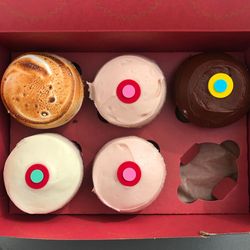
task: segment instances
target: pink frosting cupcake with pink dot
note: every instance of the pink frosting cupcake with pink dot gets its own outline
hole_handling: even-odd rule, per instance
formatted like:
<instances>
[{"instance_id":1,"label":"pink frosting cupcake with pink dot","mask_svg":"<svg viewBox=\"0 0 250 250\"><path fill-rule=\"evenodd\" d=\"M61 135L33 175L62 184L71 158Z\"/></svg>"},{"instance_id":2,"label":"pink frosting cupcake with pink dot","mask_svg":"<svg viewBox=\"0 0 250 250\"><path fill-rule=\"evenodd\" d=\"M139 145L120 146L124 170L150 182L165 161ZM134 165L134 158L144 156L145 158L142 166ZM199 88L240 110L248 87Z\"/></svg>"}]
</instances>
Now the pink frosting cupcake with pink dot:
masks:
<instances>
[{"instance_id":1,"label":"pink frosting cupcake with pink dot","mask_svg":"<svg viewBox=\"0 0 250 250\"><path fill-rule=\"evenodd\" d=\"M93 171L93 177L94 191L100 200L109 207L121 213L130 213L139 211L150 205L159 195L164 185L166 174L166 167L163 157L153 144L141 138L133 136L115 139L109 142L99 151L94 162Z\"/></svg>"},{"instance_id":2,"label":"pink frosting cupcake with pink dot","mask_svg":"<svg viewBox=\"0 0 250 250\"><path fill-rule=\"evenodd\" d=\"M115 58L105 64L98 72L93 83L88 83L89 85L90 98L94 101L96 107L102 117L110 123L122 127L140 127L152 121L159 113L166 99L166 81L163 73L157 64L150 60L144 57L131 55L123 55Z\"/></svg>"}]
</instances>

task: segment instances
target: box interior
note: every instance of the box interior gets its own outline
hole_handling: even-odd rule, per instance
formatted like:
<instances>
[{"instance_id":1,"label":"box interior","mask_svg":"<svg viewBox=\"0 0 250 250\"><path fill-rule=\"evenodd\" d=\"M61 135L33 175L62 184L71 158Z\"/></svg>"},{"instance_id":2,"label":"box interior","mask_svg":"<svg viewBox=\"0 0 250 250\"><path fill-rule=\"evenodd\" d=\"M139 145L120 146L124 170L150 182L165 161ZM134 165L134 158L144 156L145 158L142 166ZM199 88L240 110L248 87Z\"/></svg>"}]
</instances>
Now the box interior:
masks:
<instances>
[{"instance_id":1,"label":"box interior","mask_svg":"<svg viewBox=\"0 0 250 250\"><path fill-rule=\"evenodd\" d=\"M168 173L164 187L159 198L150 206L139 213L142 214L183 214L200 213L204 214L213 213L248 213L248 194L247 187L248 177L247 173L248 169L247 164L247 130L246 117L230 126L219 129L208 129L200 128L191 124L182 123L176 118L174 102L172 99L173 95L174 74L181 62L194 53L190 52L159 52L155 53L138 53L153 60L160 66L167 78L168 91L167 100L159 116L152 122L148 125L138 129L132 129L120 128L104 122L98 118L97 111L93 103L88 97L88 89L85 85L85 99L82 108L76 117L68 124L59 128L45 131L28 128L11 119L10 134L10 143L11 149L23 138L30 135L38 133L51 132L59 133L76 142L81 146L82 150L85 168L85 177L81 189L71 202L65 207L55 213L66 214L114 214L115 212L103 205L92 191L93 187L91 180L92 165L96 154L103 145L114 138L125 136L134 135L156 142L159 146L166 163ZM195 143L200 143L211 142L219 144L227 140L233 140L239 145L241 153L238 162L238 184L229 195L222 200L214 201L205 201L199 200L187 205L178 199L177 195L177 190L180 183L180 159L185 152ZM103 64L109 60L121 54L120 53L104 52L76 53L56 53L76 63L81 67L83 74L82 78L89 82L93 81L96 73ZM244 64L244 53L239 52L237 53L230 53ZM12 204L10 207L10 213L16 213L18 212ZM13 57L18 56L13 53Z\"/></svg>"},{"instance_id":2,"label":"box interior","mask_svg":"<svg viewBox=\"0 0 250 250\"><path fill-rule=\"evenodd\" d=\"M129 53L142 54L154 60L159 64L167 78L168 86L168 98L160 115L149 125L141 129L127 129L117 128L99 120L93 103L86 98L79 114L68 124L60 128L45 132L58 132L79 143L82 147L84 164L86 168L86 180L77 195L70 204L53 215L33 216L21 214L9 201L5 193L1 172L0 195L0 223L5 226L0 227L0 235L5 236L56 239L104 239L127 238L148 238L190 236L198 236L200 231L215 233L245 232L250 230L248 179L249 136L249 118L245 117L232 125L219 129L206 129L197 127L191 124L184 124L176 119L172 93L174 74L177 68L184 59L193 54L203 51L221 51L229 53L242 62L249 65L250 56L248 48L250 44L250 32L136 32L116 32L30 33L0 33L0 73L2 74L12 58L20 53L28 51L47 51L57 53L79 64L83 72L83 80L92 81L99 68L108 60L120 54ZM92 192L91 169L93 158L102 145L113 138L133 134L157 142L166 161L168 175L164 189L159 198L148 208L137 215L121 215L115 214L100 203ZM238 166L238 185L221 201L203 201L199 200L191 204L184 204L177 198L177 189L180 182L179 163L181 155L195 143L211 142L220 143L226 140L233 140L240 146L241 154L237 162ZM0 129L0 165L2 169L10 149L23 137L45 131L27 128L10 119L1 103ZM69 222L74 229L65 227ZM95 135L90 138L89 134Z\"/></svg>"}]
</instances>

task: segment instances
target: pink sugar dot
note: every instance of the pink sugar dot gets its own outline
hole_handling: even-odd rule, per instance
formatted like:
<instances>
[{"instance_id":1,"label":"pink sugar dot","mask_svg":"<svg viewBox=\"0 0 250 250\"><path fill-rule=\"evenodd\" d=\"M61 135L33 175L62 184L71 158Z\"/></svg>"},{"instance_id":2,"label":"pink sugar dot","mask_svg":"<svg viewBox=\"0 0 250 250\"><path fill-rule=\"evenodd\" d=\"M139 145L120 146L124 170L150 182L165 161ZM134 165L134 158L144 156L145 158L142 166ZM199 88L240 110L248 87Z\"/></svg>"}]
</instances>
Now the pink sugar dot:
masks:
<instances>
[{"instance_id":1,"label":"pink sugar dot","mask_svg":"<svg viewBox=\"0 0 250 250\"><path fill-rule=\"evenodd\" d=\"M124 86L122 90L122 93L124 97L129 98L133 97L135 94L135 90L134 86L127 84L129 85Z\"/></svg>"},{"instance_id":2,"label":"pink sugar dot","mask_svg":"<svg viewBox=\"0 0 250 250\"><path fill-rule=\"evenodd\" d=\"M129 181L133 181L136 177L136 171L132 168L126 168L123 172L123 176L124 180Z\"/></svg>"}]
</instances>

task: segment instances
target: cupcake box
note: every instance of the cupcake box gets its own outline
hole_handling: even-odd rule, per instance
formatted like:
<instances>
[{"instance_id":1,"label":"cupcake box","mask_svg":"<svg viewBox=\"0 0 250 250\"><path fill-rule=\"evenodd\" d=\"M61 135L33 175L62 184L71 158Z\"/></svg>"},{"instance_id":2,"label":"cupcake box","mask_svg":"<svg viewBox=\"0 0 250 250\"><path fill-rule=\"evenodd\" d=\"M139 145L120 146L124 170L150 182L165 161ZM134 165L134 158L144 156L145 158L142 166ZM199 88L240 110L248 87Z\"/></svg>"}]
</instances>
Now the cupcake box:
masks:
<instances>
[{"instance_id":1,"label":"cupcake box","mask_svg":"<svg viewBox=\"0 0 250 250\"><path fill-rule=\"evenodd\" d=\"M179 0L166 2L162 0L154 1L143 0L140 4L135 1L128 2L101 0L83 2L74 0L69 3L65 0L46 1L41 5L28 0L23 2L3 0L0 4L0 68L1 76L12 59L24 52L31 51L49 51L62 56L79 65L85 80L93 82L95 75L104 63L118 55L129 54L143 55L156 62L164 72L167 82L167 100L158 117L143 128L119 128L105 122L98 115L93 103L86 97L80 111L71 122L59 128L47 131L59 133L76 142L81 147L85 169L85 180L78 193L68 205L51 215L26 215L19 211L8 199L4 187L1 173L0 192L0 236L55 239L83 239L158 238L192 236L199 236L202 231L210 233L227 233L248 232L250 228L248 180L249 135L249 120L246 116L230 126L212 129L198 127L190 123L183 123L177 118L173 98L174 75L180 64L188 57L202 51L220 51L227 52L250 68L250 56L248 48L250 43L250 25L247 1L227 1L227 4L213 0L208 3L200 0L193 0L188 3ZM116 137L135 135L152 141L158 145L167 165L167 176L163 191L153 204L141 212L131 215L121 215L104 206L91 191L93 184L91 180L91 170L94 158L99 149L107 142ZM195 145L203 143L214 143L219 144L231 139L239 146L240 153L236 160L238 176L237 183L225 177L214 190L214 195L219 199L214 201L197 200L191 203L184 203L178 196L178 188L182 183L180 162L187 163ZM2 170L8 154L22 138L45 131L25 127L9 117L1 102L0 121L0 166Z\"/></svg>"}]
</instances>

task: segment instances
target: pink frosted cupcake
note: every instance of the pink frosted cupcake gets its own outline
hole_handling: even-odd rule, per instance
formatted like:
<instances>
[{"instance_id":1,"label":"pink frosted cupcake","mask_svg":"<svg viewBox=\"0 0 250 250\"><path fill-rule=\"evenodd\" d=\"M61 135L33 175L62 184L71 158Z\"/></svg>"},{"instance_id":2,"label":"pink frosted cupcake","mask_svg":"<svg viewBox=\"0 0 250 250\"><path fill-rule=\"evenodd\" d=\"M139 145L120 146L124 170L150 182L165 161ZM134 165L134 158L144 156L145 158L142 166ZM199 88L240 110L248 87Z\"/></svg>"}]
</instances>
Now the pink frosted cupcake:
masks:
<instances>
[{"instance_id":1,"label":"pink frosted cupcake","mask_svg":"<svg viewBox=\"0 0 250 250\"><path fill-rule=\"evenodd\" d=\"M94 101L96 107L102 117L110 123L122 127L140 127L152 121L159 113L166 99L166 83L163 73L156 63L146 58L140 56L126 55L124 56L119 56L108 62L100 69L93 83L89 83L90 98Z\"/></svg>"},{"instance_id":2,"label":"pink frosted cupcake","mask_svg":"<svg viewBox=\"0 0 250 250\"><path fill-rule=\"evenodd\" d=\"M93 169L93 175L94 191L102 202L109 207L119 212L129 213L141 210L150 205L159 195L163 187L166 175L166 167L163 158L157 149L149 141L134 136L115 139L109 142L100 150L96 157Z\"/></svg>"}]
</instances>

